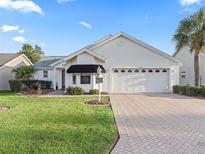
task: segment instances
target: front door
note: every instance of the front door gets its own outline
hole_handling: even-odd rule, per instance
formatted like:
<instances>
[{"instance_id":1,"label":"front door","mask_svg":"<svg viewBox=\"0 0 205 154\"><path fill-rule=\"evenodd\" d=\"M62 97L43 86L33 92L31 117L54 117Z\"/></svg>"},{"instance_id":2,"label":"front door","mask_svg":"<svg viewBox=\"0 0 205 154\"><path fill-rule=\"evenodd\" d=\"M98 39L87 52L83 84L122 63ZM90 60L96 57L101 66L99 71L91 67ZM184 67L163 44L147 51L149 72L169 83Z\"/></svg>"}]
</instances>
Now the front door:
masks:
<instances>
[{"instance_id":1,"label":"front door","mask_svg":"<svg viewBox=\"0 0 205 154\"><path fill-rule=\"evenodd\" d=\"M65 89L65 70L62 70L62 89Z\"/></svg>"}]
</instances>

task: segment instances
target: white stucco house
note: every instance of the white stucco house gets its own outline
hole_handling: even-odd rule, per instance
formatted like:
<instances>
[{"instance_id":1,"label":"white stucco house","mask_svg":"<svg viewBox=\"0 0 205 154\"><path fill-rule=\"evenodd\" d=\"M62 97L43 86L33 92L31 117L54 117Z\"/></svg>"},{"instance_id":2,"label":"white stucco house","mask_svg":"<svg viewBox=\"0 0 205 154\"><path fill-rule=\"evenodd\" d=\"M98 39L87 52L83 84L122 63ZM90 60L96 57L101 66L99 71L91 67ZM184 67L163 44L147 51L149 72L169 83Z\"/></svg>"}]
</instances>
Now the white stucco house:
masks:
<instances>
[{"instance_id":1,"label":"white stucco house","mask_svg":"<svg viewBox=\"0 0 205 154\"><path fill-rule=\"evenodd\" d=\"M194 85L195 83L194 63L194 52L191 53L190 49L188 48L184 48L178 52L174 53L173 57L174 57L180 61L182 62L182 66L180 67L180 71L179 84L182 85ZM205 54L203 53L201 53L200 56L200 83L204 85L205 83Z\"/></svg>"},{"instance_id":2,"label":"white stucco house","mask_svg":"<svg viewBox=\"0 0 205 154\"><path fill-rule=\"evenodd\" d=\"M10 90L9 81L15 79L15 75L13 72L12 74L12 70L19 67L23 65L28 66L32 65L32 63L24 54L8 53L0 53L0 90Z\"/></svg>"},{"instance_id":3,"label":"white stucco house","mask_svg":"<svg viewBox=\"0 0 205 154\"><path fill-rule=\"evenodd\" d=\"M96 82L97 69L100 65L103 71L102 75L103 81L101 88L103 92L114 93L127 93L150 92L172 92L172 86L179 84L179 70L181 63L177 59L143 42L138 40L127 34L121 32L115 35L109 35L104 38L77 51L65 57L49 57L34 65L38 70L34 76L35 79L48 80L52 81L54 90L59 89L64 89L69 86L82 87L87 92L91 89L97 89L98 85Z\"/></svg>"}]
</instances>

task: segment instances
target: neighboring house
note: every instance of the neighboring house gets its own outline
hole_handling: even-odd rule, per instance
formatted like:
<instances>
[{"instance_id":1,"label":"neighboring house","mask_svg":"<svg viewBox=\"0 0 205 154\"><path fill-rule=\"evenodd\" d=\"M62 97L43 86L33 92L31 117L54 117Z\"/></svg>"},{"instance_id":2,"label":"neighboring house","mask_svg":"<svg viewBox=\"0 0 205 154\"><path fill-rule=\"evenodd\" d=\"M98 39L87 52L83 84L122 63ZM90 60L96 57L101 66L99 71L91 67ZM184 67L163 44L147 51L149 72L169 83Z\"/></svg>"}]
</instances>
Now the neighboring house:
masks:
<instances>
[{"instance_id":1,"label":"neighboring house","mask_svg":"<svg viewBox=\"0 0 205 154\"><path fill-rule=\"evenodd\" d=\"M23 65L29 66L32 65L31 61L23 54L7 53L0 53L0 90L10 90L9 81L10 80L15 79L15 75L16 74L12 73L12 70L19 67Z\"/></svg>"},{"instance_id":2,"label":"neighboring house","mask_svg":"<svg viewBox=\"0 0 205 154\"><path fill-rule=\"evenodd\" d=\"M48 80L53 81L53 88L63 89L69 86L73 86L82 87L87 92L91 89L97 89L99 84L96 84L97 69L100 65L103 71L102 76L103 78L102 91L112 93L126 93L149 92L171 92L173 85L179 84L179 72L180 62L171 56L164 53L159 50L132 37L124 33L119 33L115 35L110 35L78 51L58 60L57 59L45 66L40 65L40 63L44 64L43 60L35 65L40 70L33 76L37 79L41 79L48 74Z\"/></svg>"},{"instance_id":3,"label":"neighboring house","mask_svg":"<svg viewBox=\"0 0 205 154\"><path fill-rule=\"evenodd\" d=\"M184 48L178 52L177 52L172 56L174 57L180 61L182 62L182 66L180 67L180 71L179 84L182 85L194 85L195 83L194 63L194 52L191 53L190 49L188 48ZM200 82L201 84L205 84L205 54L201 53L203 54L200 54Z\"/></svg>"}]
</instances>

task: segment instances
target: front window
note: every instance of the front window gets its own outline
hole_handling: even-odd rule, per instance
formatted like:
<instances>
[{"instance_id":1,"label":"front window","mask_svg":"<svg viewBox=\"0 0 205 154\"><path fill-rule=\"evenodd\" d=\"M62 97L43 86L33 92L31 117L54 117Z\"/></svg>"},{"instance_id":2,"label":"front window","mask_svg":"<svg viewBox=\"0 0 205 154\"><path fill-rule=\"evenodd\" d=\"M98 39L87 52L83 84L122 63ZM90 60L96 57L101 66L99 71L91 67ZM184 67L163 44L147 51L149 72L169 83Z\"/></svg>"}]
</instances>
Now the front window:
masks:
<instances>
[{"instance_id":1,"label":"front window","mask_svg":"<svg viewBox=\"0 0 205 154\"><path fill-rule=\"evenodd\" d=\"M81 84L90 84L91 83L91 79L90 76L81 76Z\"/></svg>"},{"instance_id":2,"label":"front window","mask_svg":"<svg viewBox=\"0 0 205 154\"><path fill-rule=\"evenodd\" d=\"M74 75L73 74L72 79L73 84L76 84L76 75Z\"/></svg>"},{"instance_id":3,"label":"front window","mask_svg":"<svg viewBox=\"0 0 205 154\"><path fill-rule=\"evenodd\" d=\"M49 71L45 70L43 72L43 78L48 78L48 72Z\"/></svg>"}]
</instances>

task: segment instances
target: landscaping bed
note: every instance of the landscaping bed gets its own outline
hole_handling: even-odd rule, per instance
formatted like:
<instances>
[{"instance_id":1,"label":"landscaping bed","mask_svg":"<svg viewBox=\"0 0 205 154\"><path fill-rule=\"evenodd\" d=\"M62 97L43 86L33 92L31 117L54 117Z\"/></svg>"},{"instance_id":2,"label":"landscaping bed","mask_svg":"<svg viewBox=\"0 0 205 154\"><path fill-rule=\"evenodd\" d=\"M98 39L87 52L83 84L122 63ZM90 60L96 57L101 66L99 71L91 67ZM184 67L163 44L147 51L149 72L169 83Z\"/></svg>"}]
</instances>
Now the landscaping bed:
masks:
<instances>
[{"instance_id":1,"label":"landscaping bed","mask_svg":"<svg viewBox=\"0 0 205 154\"><path fill-rule=\"evenodd\" d=\"M182 86L177 85L173 86L173 91L174 93L183 95L196 97L201 98L205 98L205 86L196 87L194 86Z\"/></svg>"},{"instance_id":2,"label":"landscaping bed","mask_svg":"<svg viewBox=\"0 0 205 154\"><path fill-rule=\"evenodd\" d=\"M58 153L64 154L71 153L96 154L102 154L109 153L112 146L117 139L117 131L113 115L111 108L100 106L102 107L97 106L89 107L83 103L94 98L92 97L81 97L49 98L42 98L36 97L30 98L22 96L18 96L12 93L4 92L0 93L0 106L5 106L12 107L8 112L4 112L0 117L0 134L1 138L0 143L0 153L39 153L47 153L51 154Z\"/></svg>"},{"instance_id":3,"label":"landscaping bed","mask_svg":"<svg viewBox=\"0 0 205 154\"><path fill-rule=\"evenodd\" d=\"M90 105L99 105L106 106L110 106L111 104L109 97L103 97L103 98L100 102L98 99L86 101L85 104Z\"/></svg>"}]
</instances>

